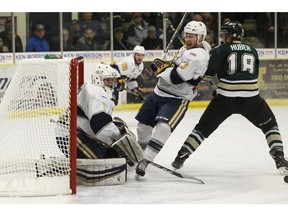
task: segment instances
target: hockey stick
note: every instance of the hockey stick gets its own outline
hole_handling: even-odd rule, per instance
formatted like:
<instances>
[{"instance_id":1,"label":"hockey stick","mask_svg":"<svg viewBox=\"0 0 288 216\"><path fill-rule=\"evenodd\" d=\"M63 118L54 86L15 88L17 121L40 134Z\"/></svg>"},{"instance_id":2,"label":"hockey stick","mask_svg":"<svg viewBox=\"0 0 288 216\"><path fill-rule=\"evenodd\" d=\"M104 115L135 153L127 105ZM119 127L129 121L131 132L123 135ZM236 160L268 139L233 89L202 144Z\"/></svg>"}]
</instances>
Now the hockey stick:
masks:
<instances>
[{"instance_id":1,"label":"hockey stick","mask_svg":"<svg viewBox=\"0 0 288 216\"><path fill-rule=\"evenodd\" d=\"M163 60L167 59L166 58L166 56L168 52L169 48L173 42L175 38L182 26L184 22L188 15L188 14L186 11L185 13L176 29L175 30L175 31L170 40L164 51L164 55L162 59Z\"/></svg>"},{"instance_id":2,"label":"hockey stick","mask_svg":"<svg viewBox=\"0 0 288 216\"><path fill-rule=\"evenodd\" d=\"M153 162L146 159L142 159L148 164L150 164L164 171L180 178L193 180L197 182L197 183L204 184L204 182L200 179L196 177L190 175L182 174L178 172L174 171L163 166Z\"/></svg>"},{"instance_id":3,"label":"hockey stick","mask_svg":"<svg viewBox=\"0 0 288 216\"><path fill-rule=\"evenodd\" d=\"M139 92L135 92L130 90L127 88L124 89L127 91L127 92L139 97L144 100L146 100L146 98L143 94Z\"/></svg>"},{"instance_id":4,"label":"hockey stick","mask_svg":"<svg viewBox=\"0 0 288 216\"><path fill-rule=\"evenodd\" d=\"M209 82L213 89L212 95L214 98L217 94L217 87L213 81L212 78Z\"/></svg>"},{"instance_id":5,"label":"hockey stick","mask_svg":"<svg viewBox=\"0 0 288 216\"><path fill-rule=\"evenodd\" d=\"M165 20L169 25L171 29L175 32L176 32L176 30L171 22L168 17L166 13L165 12L161 12L162 15ZM181 37L181 36L178 31L176 34L176 36L184 47L185 43Z\"/></svg>"},{"instance_id":6,"label":"hockey stick","mask_svg":"<svg viewBox=\"0 0 288 216\"><path fill-rule=\"evenodd\" d=\"M215 97L217 94L217 87L213 81L214 80L210 80L209 82L210 84L214 89L212 95Z\"/></svg>"},{"instance_id":7,"label":"hockey stick","mask_svg":"<svg viewBox=\"0 0 288 216\"><path fill-rule=\"evenodd\" d=\"M166 56L168 52L169 48L173 42L176 36L177 36L180 41L183 44L181 45L185 45L185 43L182 39L179 33L179 31L188 15L188 13L185 13L181 20L176 29L174 27L168 18L166 14L167 13L160 13L162 14L164 19L167 21L174 32L174 33L171 38L169 42L164 51L164 54L162 58L162 62L166 60ZM177 56L178 52L174 55L174 56L171 62L170 60L169 66L171 66L173 62ZM152 70L154 71L158 70L153 61L153 63L151 65Z\"/></svg>"}]
</instances>

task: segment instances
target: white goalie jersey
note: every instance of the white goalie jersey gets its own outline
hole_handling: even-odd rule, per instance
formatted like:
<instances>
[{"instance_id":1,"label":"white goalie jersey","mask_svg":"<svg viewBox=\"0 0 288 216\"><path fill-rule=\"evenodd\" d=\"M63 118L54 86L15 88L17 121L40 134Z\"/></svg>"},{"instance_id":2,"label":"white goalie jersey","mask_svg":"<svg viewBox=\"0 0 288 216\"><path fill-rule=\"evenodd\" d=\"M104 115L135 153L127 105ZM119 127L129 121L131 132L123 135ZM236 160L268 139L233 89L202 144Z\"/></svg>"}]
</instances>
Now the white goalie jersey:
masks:
<instances>
[{"instance_id":1,"label":"white goalie jersey","mask_svg":"<svg viewBox=\"0 0 288 216\"><path fill-rule=\"evenodd\" d=\"M118 62L116 64L118 68L119 72L121 76L126 76L127 78L127 82L126 82L128 90L129 88L130 90L135 88L138 87L138 84L136 80L139 75L140 75L144 68L144 66L143 62L139 65L136 64L133 55L130 55L130 56L123 58Z\"/></svg>"},{"instance_id":2,"label":"white goalie jersey","mask_svg":"<svg viewBox=\"0 0 288 216\"><path fill-rule=\"evenodd\" d=\"M120 132L116 125L112 122L112 113L115 105L114 103L102 87L94 85L90 83L85 83L81 88L77 96L77 105L78 109L77 114L77 128L83 131L89 136L93 137L109 145L111 145L115 139L120 136Z\"/></svg>"},{"instance_id":3,"label":"white goalie jersey","mask_svg":"<svg viewBox=\"0 0 288 216\"><path fill-rule=\"evenodd\" d=\"M183 98L191 101L197 94L197 88L195 88L198 84L206 71L208 65L209 55L211 48L209 44L205 42L202 43L205 43L205 48L195 48L187 50L185 46L180 49L177 57L174 62L176 66L167 68L166 70L157 76L159 79L154 91L158 95L164 97Z\"/></svg>"}]
</instances>

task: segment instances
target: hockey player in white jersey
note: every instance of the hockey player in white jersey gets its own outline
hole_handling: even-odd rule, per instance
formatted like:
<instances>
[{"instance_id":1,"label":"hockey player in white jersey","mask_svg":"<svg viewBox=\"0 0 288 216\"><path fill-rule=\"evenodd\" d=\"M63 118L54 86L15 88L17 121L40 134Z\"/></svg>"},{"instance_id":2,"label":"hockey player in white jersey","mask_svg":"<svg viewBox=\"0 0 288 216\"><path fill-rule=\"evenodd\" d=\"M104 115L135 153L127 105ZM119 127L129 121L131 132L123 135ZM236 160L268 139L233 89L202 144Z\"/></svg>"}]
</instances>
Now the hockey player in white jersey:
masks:
<instances>
[{"instance_id":1,"label":"hockey player in white jersey","mask_svg":"<svg viewBox=\"0 0 288 216\"><path fill-rule=\"evenodd\" d=\"M143 58L144 60L145 52L145 48L142 46L136 45L133 50L133 55L128 56L121 59L117 62L110 65L114 68L119 72L120 76L121 77L117 79L118 83L116 90L115 97L116 95L116 106L118 102L118 95L119 91L127 90L132 92L141 97L143 97L138 85L137 79L140 75L144 69Z\"/></svg>"},{"instance_id":2,"label":"hockey player in white jersey","mask_svg":"<svg viewBox=\"0 0 288 216\"><path fill-rule=\"evenodd\" d=\"M147 159L139 162L136 168L136 172L138 176L144 176L147 165L146 160L153 161L156 156L160 151L173 131L183 118L188 108L189 102L197 95L197 87L207 68L209 57L209 53L211 49L210 45L206 42L204 40L207 33L205 24L201 22L191 21L184 28L185 45L180 49L178 54L172 64L167 64L160 59L156 59L153 61L154 69L158 75L159 80L154 90L147 98L137 114L136 119L139 121L137 127L138 141L142 148L145 148L144 155L144 159Z\"/></svg>"},{"instance_id":3,"label":"hockey player in white jersey","mask_svg":"<svg viewBox=\"0 0 288 216\"><path fill-rule=\"evenodd\" d=\"M128 164L132 166L142 158L142 150L140 146L137 142L135 136L126 126L126 125L120 122L113 121L112 116L113 110L115 105L113 101L113 90L116 80L119 76L118 72L109 65L101 64L97 64L95 72L91 76L92 81L83 84L77 96L77 158L100 159L117 157L122 156L126 157Z\"/></svg>"}]
</instances>

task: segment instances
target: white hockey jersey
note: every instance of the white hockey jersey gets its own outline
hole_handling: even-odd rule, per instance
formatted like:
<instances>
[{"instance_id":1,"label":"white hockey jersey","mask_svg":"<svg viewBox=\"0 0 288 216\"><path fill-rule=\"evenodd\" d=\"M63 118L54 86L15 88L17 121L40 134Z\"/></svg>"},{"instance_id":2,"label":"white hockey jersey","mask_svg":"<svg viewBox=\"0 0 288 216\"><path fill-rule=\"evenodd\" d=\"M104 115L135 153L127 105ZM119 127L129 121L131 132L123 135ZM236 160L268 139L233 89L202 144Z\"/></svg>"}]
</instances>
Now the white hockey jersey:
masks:
<instances>
[{"instance_id":1,"label":"white hockey jersey","mask_svg":"<svg viewBox=\"0 0 288 216\"><path fill-rule=\"evenodd\" d=\"M143 62L139 65L136 64L134 59L134 55L130 55L130 56L123 58L119 61L116 64L119 70L121 76L126 76L127 78L126 82L128 90L129 88L130 90L135 88L138 87L138 84L136 80L137 78L142 72L144 68L144 66Z\"/></svg>"},{"instance_id":2,"label":"white hockey jersey","mask_svg":"<svg viewBox=\"0 0 288 216\"><path fill-rule=\"evenodd\" d=\"M191 84L190 80L196 80L203 76L206 71L208 65L209 57L209 53L211 49L210 45L208 43L202 48L195 48L187 50L185 46L180 49L178 55L174 61L178 67L176 69L177 75L183 82L179 84L174 84L171 80L171 73L174 68L172 67L167 68L166 70L157 76L159 79L154 91L158 95L164 97L168 97L186 99L191 101L197 95L197 91L194 87L198 85Z\"/></svg>"},{"instance_id":3,"label":"white hockey jersey","mask_svg":"<svg viewBox=\"0 0 288 216\"><path fill-rule=\"evenodd\" d=\"M77 105L78 109L77 114L77 128L85 132L88 136L93 137L107 144L112 144L115 139L120 136L120 132L116 125L112 122L112 113L115 105L114 103L102 87L94 85L90 83L86 83L82 85L82 86L77 96Z\"/></svg>"}]
</instances>

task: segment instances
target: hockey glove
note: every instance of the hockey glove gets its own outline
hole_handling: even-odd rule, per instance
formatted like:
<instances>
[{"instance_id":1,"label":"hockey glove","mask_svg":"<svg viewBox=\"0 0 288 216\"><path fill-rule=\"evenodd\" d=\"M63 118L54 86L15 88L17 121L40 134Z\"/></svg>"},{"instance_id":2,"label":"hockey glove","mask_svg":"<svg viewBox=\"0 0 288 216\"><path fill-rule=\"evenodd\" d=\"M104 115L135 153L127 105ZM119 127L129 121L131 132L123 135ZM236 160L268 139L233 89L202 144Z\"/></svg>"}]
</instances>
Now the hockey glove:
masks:
<instances>
[{"instance_id":1,"label":"hockey glove","mask_svg":"<svg viewBox=\"0 0 288 216\"><path fill-rule=\"evenodd\" d=\"M202 78L202 81L209 82L211 85L213 89L214 87L213 93L212 91L212 96L215 97L217 96L217 89L216 91L217 87L214 83L212 79L212 76L206 75L205 74Z\"/></svg>"},{"instance_id":2,"label":"hockey glove","mask_svg":"<svg viewBox=\"0 0 288 216\"><path fill-rule=\"evenodd\" d=\"M117 81L117 88L120 92L121 91L125 90L126 77L124 76L122 76L118 78Z\"/></svg>"},{"instance_id":3,"label":"hockey glove","mask_svg":"<svg viewBox=\"0 0 288 216\"><path fill-rule=\"evenodd\" d=\"M140 93L141 94L142 93L140 89L138 88L140 87L135 87L137 88L133 88L131 91L137 94Z\"/></svg>"},{"instance_id":4,"label":"hockey glove","mask_svg":"<svg viewBox=\"0 0 288 216\"><path fill-rule=\"evenodd\" d=\"M156 72L156 76L157 75L163 72L166 68L170 67L170 64L165 63L165 62L158 58L156 58L151 65L151 69L155 72Z\"/></svg>"},{"instance_id":5,"label":"hockey glove","mask_svg":"<svg viewBox=\"0 0 288 216\"><path fill-rule=\"evenodd\" d=\"M204 75L202 79L202 81L209 82L212 80L212 76L206 75Z\"/></svg>"}]
</instances>

